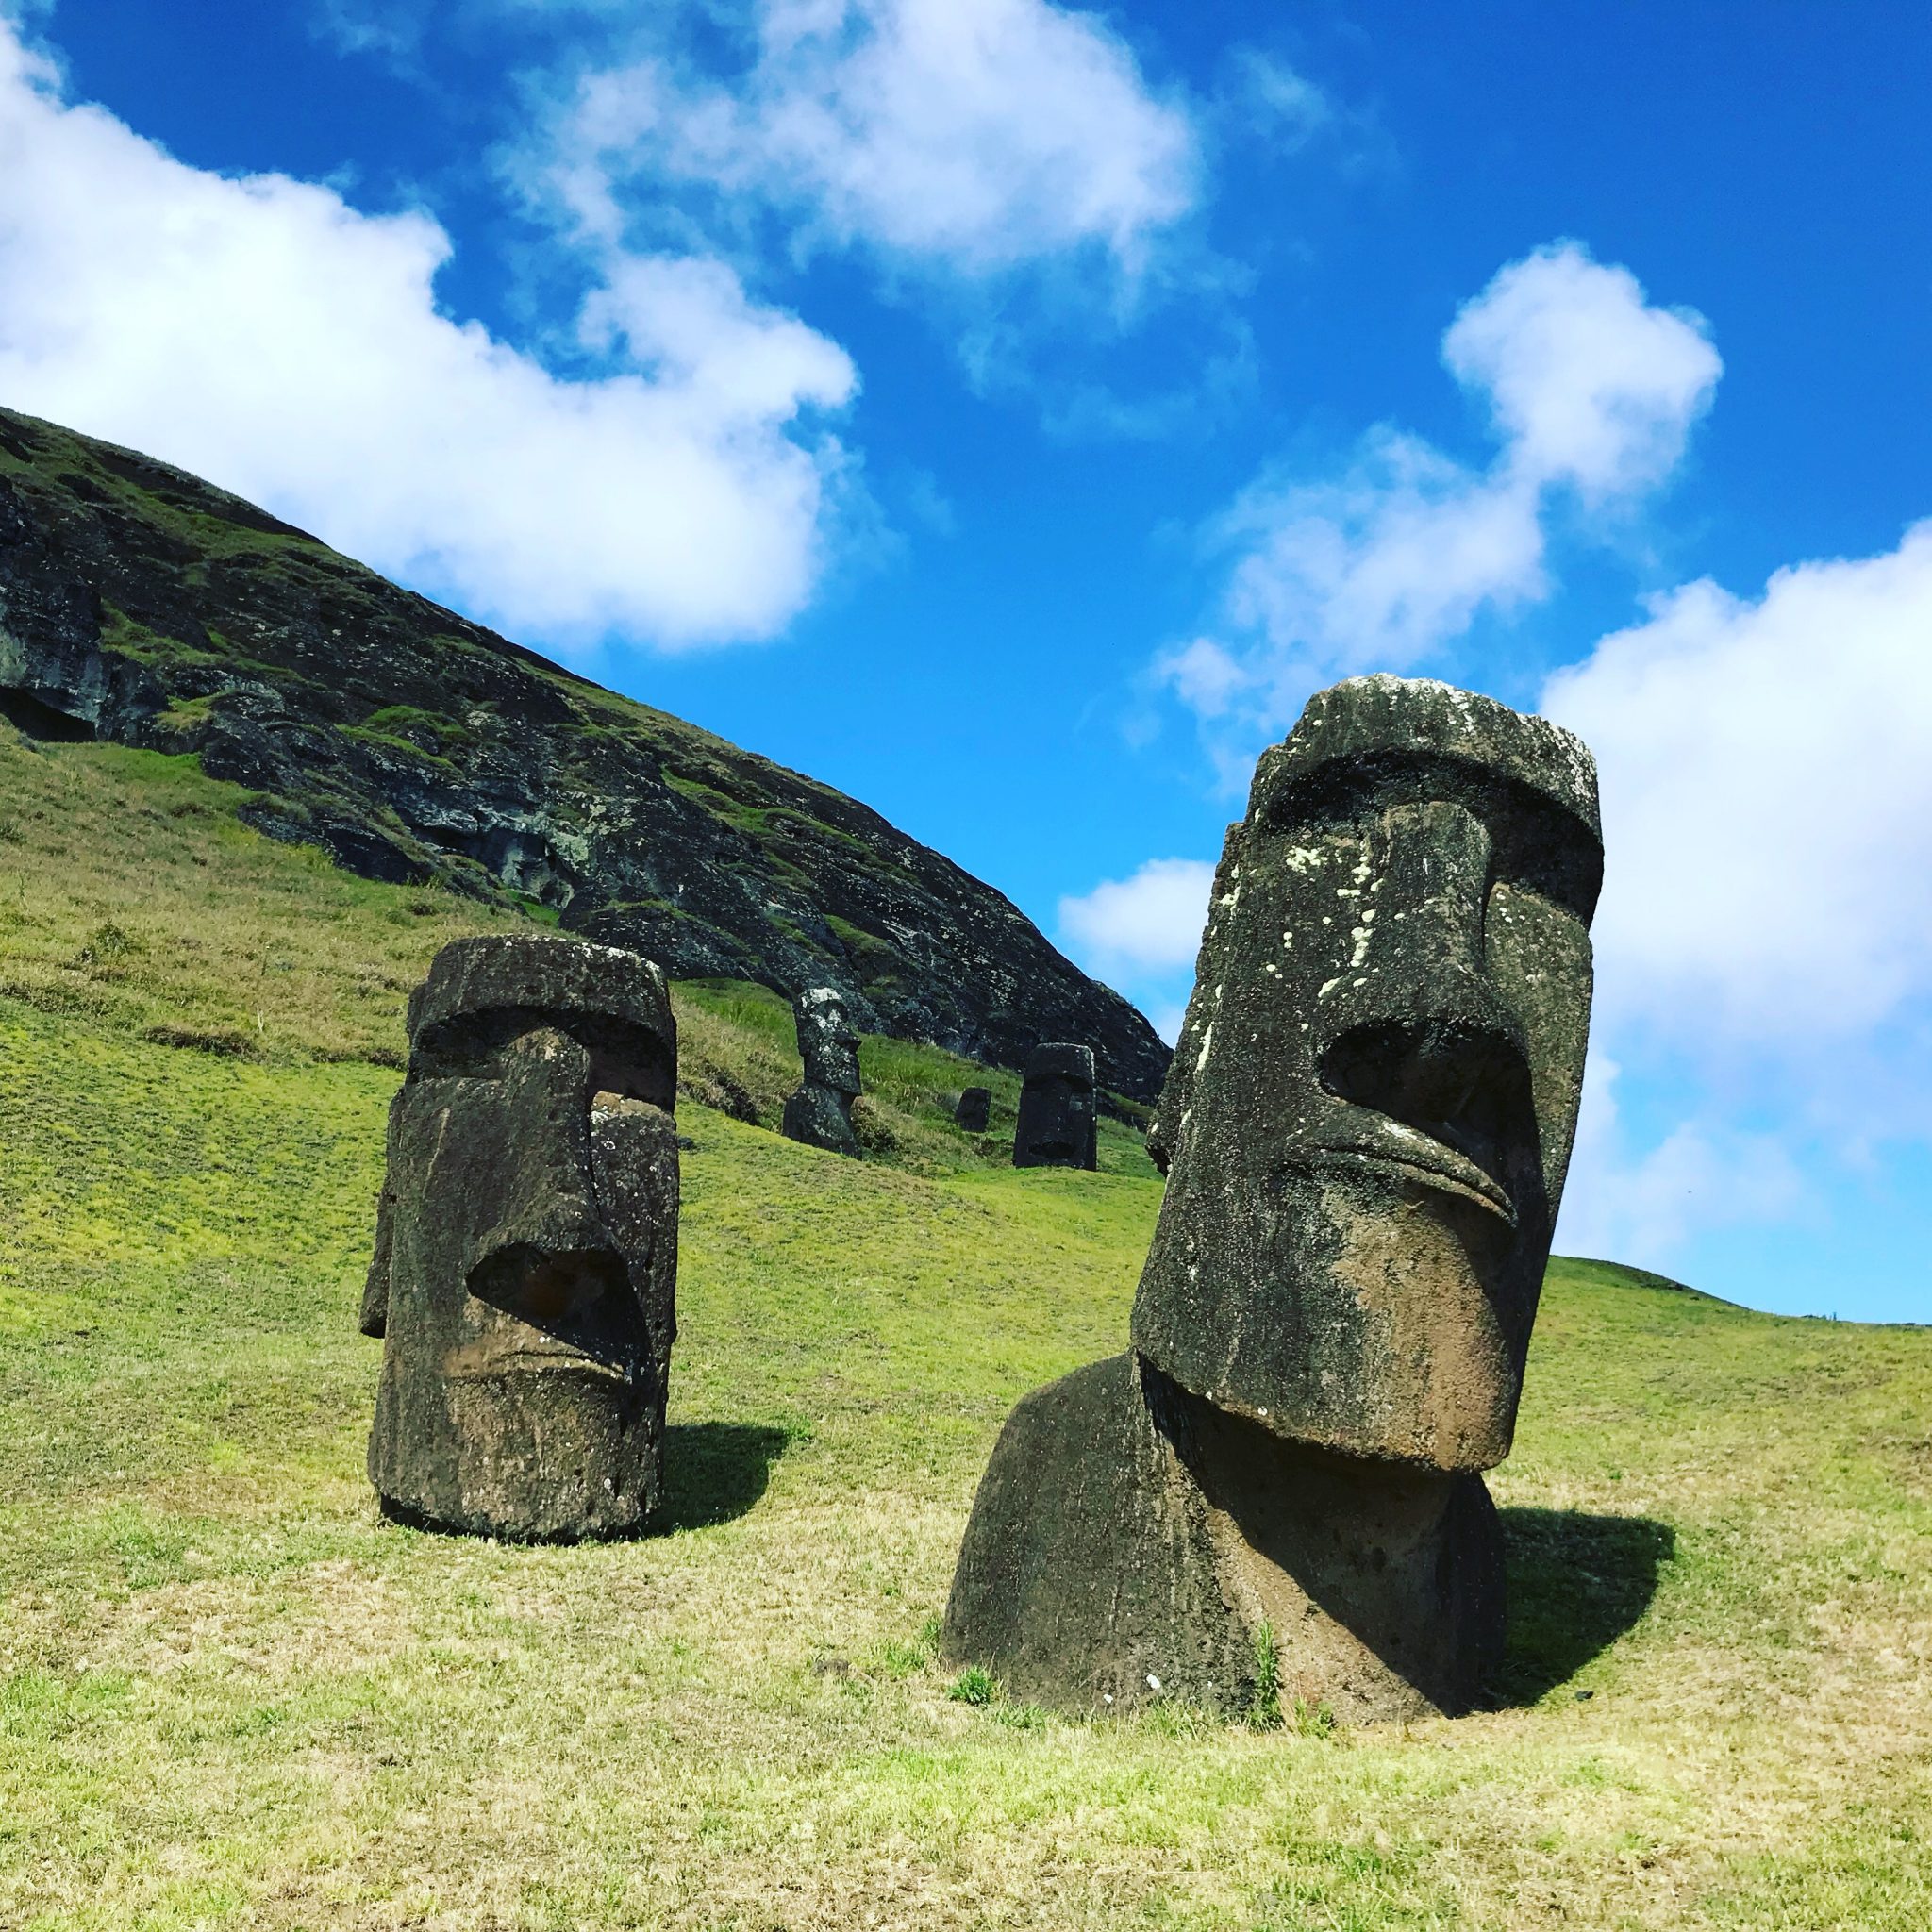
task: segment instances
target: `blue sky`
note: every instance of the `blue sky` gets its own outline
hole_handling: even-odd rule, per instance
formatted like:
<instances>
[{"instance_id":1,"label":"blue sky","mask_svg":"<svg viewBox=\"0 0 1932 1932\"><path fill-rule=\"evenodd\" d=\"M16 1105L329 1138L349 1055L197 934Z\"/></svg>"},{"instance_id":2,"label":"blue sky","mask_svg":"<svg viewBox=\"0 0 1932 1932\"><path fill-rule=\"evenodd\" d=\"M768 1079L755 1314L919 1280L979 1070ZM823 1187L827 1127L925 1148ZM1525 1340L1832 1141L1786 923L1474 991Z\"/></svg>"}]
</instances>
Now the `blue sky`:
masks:
<instances>
[{"instance_id":1,"label":"blue sky","mask_svg":"<svg viewBox=\"0 0 1932 1932\"><path fill-rule=\"evenodd\" d=\"M1033 0L786 0L620 6L598 0L0 1L0 399L157 451L270 504L372 563L634 693L848 790L1008 892L1064 945L1169 1027L1187 993L1206 876L1254 757L1335 675L1383 668L1449 678L1572 723L1600 757L1609 847L1591 1082L1560 1243L1654 1266L1755 1307L1932 1320L1924 1254L1932 1169L1932 18L1923 7L1690 4L1273 7L1250 0L1086 12Z\"/></svg>"}]
</instances>

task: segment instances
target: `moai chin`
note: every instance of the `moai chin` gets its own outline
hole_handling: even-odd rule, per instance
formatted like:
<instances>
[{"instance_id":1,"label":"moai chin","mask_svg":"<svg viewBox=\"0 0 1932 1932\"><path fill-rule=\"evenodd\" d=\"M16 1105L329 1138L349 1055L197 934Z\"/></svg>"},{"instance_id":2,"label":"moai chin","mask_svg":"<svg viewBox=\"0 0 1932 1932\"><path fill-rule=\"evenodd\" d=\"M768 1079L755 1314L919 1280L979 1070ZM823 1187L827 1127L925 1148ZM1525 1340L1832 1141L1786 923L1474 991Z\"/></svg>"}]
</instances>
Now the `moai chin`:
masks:
<instances>
[{"instance_id":1,"label":"moai chin","mask_svg":"<svg viewBox=\"0 0 1932 1932\"><path fill-rule=\"evenodd\" d=\"M834 989L821 987L801 991L794 1002L796 1034L803 1065L802 1085L785 1102L782 1124L783 1135L796 1141L858 1158L860 1151L852 1121L853 1103L861 1091L858 1033L851 1024L842 995Z\"/></svg>"},{"instance_id":2,"label":"moai chin","mask_svg":"<svg viewBox=\"0 0 1932 1932\"><path fill-rule=\"evenodd\" d=\"M1260 1626L1274 1634L1283 1691L1359 1718L1468 1708L1499 1654L1504 1628L1500 1532L1479 1473L1508 1454L1528 1342L1575 1124L1591 991L1590 927L1603 862L1593 763L1581 742L1553 724L1441 684L1376 675L1320 692L1286 741L1264 755L1218 870L1191 1000L1148 1141L1168 1184L1134 1307L1131 1352L1031 1394L1008 1420L975 1503L947 1612L952 1653L990 1666L1021 1695L1074 1708L1168 1694L1235 1710L1251 1695Z\"/></svg>"},{"instance_id":3,"label":"moai chin","mask_svg":"<svg viewBox=\"0 0 1932 1932\"><path fill-rule=\"evenodd\" d=\"M1093 1170L1097 1163L1094 1055L1091 1046L1070 1043L1044 1043L1035 1046L1026 1062L1018 1111L1013 1158L1015 1167L1059 1166Z\"/></svg>"},{"instance_id":4,"label":"moai chin","mask_svg":"<svg viewBox=\"0 0 1932 1932\"><path fill-rule=\"evenodd\" d=\"M637 1532L658 1503L669 1360L675 1331L679 1173L675 1124L676 1035L663 975L655 964L628 952L574 941L484 937L445 945L409 1001L409 1071L390 1112L387 1169L360 1325L385 1344L368 1460L370 1477L390 1512L441 1527L516 1539L566 1540Z\"/></svg>"}]
</instances>

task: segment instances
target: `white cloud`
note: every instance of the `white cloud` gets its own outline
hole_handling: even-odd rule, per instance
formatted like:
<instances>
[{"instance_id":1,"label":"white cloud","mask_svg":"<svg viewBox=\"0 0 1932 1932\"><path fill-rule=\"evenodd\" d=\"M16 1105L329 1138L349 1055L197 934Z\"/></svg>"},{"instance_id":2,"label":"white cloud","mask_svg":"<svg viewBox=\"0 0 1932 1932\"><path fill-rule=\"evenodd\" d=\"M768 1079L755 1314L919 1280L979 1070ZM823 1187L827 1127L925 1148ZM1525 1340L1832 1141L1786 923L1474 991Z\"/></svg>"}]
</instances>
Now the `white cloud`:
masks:
<instances>
[{"instance_id":1,"label":"white cloud","mask_svg":"<svg viewBox=\"0 0 1932 1932\"><path fill-rule=\"evenodd\" d=\"M1606 887L1597 924L1602 1008L1609 1019L1704 1051L1736 1046L1787 1064L1842 1050L1932 993L1932 521L1912 527L1895 551L1871 558L1808 562L1778 572L1757 599L1739 598L1704 580L1655 600L1648 622L1603 640L1585 661L1550 678L1541 708L1585 738L1599 759L1607 858Z\"/></svg>"},{"instance_id":2,"label":"white cloud","mask_svg":"<svg viewBox=\"0 0 1932 1932\"><path fill-rule=\"evenodd\" d=\"M591 75L581 83L548 166L548 181L589 232L618 234L632 215L661 215L664 195L692 189L716 192L728 206L709 219L730 223L754 205L776 211L802 239L864 244L898 260L977 277L1082 249L1099 249L1130 273L1141 266L1153 239L1195 203L1197 143L1187 114L1150 92L1130 49L1099 17L1035 0L758 0L749 68L727 86L660 54Z\"/></svg>"},{"instance_id":3,"label":"white cloud","mask_svg":"<svg viewBox=\"0 0 1932 1932\"><path fill-rule=\"evenodd\" d=\"M1214 870L1210 862L1183 858L1150 859L1127 879L1101 883L1086 895L1062 897L1058 908L1059 930L1066 942L1097 972L1124 971L1137 974L1158 974L1192 965L1199 948Z\"/></svg>"},{"instance_id":4,"label":"white cloud","mask_svg":"<svg viewBox=\"0 0 1932 1932\"><path fill-rule=\"evenodd\" d=\"M1235 49L1229 59L1234 99L1254 130L1280 151L1293 153L1334 125L1340 118L1335 105L1324 91L1280 58L1259 47L1245 46Z\"/></svg>"},{"instance_id":5,"label":"white cloud","mask_svg":"<svg viewBox=\"0 0 1932 1932\"><path fill-rule=\"evenodd\" d=\"M1655 308L1628 269L1598 264L1573 242L1541 249L1505 269L1459 314L1443 340L1443 362L1464 387L1488 397L1511 474L1540 486L1571 484L1591 503L1648 490L1664 480L1681 458L1689 427L1707 407L1723 367L1699 316L1690 310Z\"/></svg>"},{"instance_id":6,"label":"white cloud","mask_svg":"<svg viewBox=\"0 0 1932 1932\"><path fill-rule=\"evenodd\" d=\"M1690 427L1707 405L1722 366L1697 316L1654 307L1627 270L1595 263L1579 244L1565 242L1509 264L1457 317L1442 341L1446 366L1489 409L1500 445L1487 469L1470 468L1419 439L1384 426L1366 436L1340 475L1314 479L1264 475L1216 525L1217 541L1236 551L1223 603L1230 640L1209 641L1219 657L1210 667L1201 641L1166 659L1177 693L1207 721L1237 709L1256 727L1283 729L1314 686L1362 669L1407 669L1428 658L1487 610L1507 610L1546 595L1549 518L1566 492L1594 509L1624 508L1664 481L1680 458Z\"/></svg>"},{"instance_id":7,"label":"white cloud","mask_svg":"<svg viewBox=\"0 0 1932 1932\"><path fill-rule=\"evenodd\" d=\"M1880 557L1807 562L1781 571L1752 599L1698 581L1654 601L1647 622L1603 639L1587 659L1549 679L1541 708L1585 738L1599 760L1607 854L1606 886L1597 918L1596 1052L1610 1058L1590 1086L1563 1233L1570 1247L1658 1261L1704 1228L1817 1218L1822 1195L1908 1141L1932 1139L1932 521ZM1607 1090L1619 1068L1650 1089L1647 1133L1619 1124Z\"/></svg>"},{"instance_id":8,"label":"white cloud","mask_svg":"<svg viewBox=\"0 0 1932 1932\"><path fill-rule=\"evenodd\" d=\"M158 453L267 505L347 551L508 628L587 641L608 631L670 645L769 635L803 606L817 580L847 461L835 440L799 425L803 413L846 403L857 380L843 351L788 314L756 304L723 264L662 257L614 258L608 286L584 309L584 339L612 350L620 374L574 382L438 308L434 282L452 244L425 214L361 214L330 190L278 175L226 176L185 166L98 108L68 105L53 70L0 26L0 394L15 406Z\"/></svg>"}]
</instances>

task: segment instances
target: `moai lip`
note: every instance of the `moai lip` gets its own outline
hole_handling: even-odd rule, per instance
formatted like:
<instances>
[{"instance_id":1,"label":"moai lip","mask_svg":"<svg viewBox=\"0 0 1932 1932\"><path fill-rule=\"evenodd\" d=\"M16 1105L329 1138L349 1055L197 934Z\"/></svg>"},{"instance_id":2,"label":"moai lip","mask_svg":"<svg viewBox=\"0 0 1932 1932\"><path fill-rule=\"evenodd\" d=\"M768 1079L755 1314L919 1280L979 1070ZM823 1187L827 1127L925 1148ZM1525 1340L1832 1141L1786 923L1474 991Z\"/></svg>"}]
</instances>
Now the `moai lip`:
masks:
<instances>
[{"instance_id":1,"label":"moai lip","mask_svg":"<svg viewBox=\"0 0 1932 1932\"><path fill-rule=\"evenodd\" d=\"M1236 1713L1257 1690L1257 1647L1271 1647L1281 1690L1363 1719L1469 1708L1500 1651L1505 1626L1499 1530L1479 1473L1508 1454L1536 1306L1574 1132L1591 1003L1590 925L1603 864L1593 765L1585 747L1559 727L1432 681L1354 679L1315 697L1289 740L1261 758L1245 819L1228 833L1179 1047L1148 1136L1168 1185L1133 1311L1131 1352L1034 1392L1008 1419L974 1504L946 1614L948 1654L993 1669L1017 1693L1067 1708L1126 1707L1174 1695Z\"/></svg>"},{"instance_id":2,"label":"moai lip","mask_svg":"<svg viewBox=\"0 0 1932 1932\"><path fill-rule=\"evenodd\" d=\"M813 988L800 991L794 1002L796 1035L803 1066L802 1085L785 1102L782 1123L783 1135L796 1141L858 1158L860 1152L852 1120L853 1102L861 1092L858 1034L850 1022L842 996L833 988Z\"/></svg>"},{"instance_id":3,"label":"moai lip","mask_svg":"<svg viewBox=\"0 0 1932 1932\"><path fill-rule=\"evenodd\" d=\"M1076 1043L1052 1042L1038 1045L1029 1056L1024 1071L1012 1160L1015 1167L1059 1166L1091 1170L1097 1166L1094 1055L1091 1047Z\"/></svg>"},{"instance_id":4,"label":"moai lip","mask_svg":"<svg viewBox=\"0 0 1932 1932\"><path fill-rule=\"evenodd\" d=\"M631 953L578 941L482 937L446 945L409 1001L409 1072L391 1108L375 1254L363 1302L362 1331L385 1341L369 1458L370 1478L391 1512L436 1526L516 1539L570 1540L641 1530L660 1498L662 1437L675 1316L679 1175L675 1120L676 1039L666 988L658 967Z\"/></svg>"}]
</instances>

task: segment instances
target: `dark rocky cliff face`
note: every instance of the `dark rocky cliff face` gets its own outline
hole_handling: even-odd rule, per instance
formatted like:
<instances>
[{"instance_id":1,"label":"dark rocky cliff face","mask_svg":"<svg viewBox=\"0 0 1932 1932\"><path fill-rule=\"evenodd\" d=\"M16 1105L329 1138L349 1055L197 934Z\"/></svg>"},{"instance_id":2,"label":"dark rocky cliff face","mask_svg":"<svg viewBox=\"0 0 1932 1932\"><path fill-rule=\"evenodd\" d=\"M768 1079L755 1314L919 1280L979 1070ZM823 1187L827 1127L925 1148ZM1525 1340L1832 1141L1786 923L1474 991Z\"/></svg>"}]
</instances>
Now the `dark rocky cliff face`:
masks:
<instances>
[{"instance_id":1,"label":"dark rocky cliff face","mask_svg":"<svg viewBox=\"0 0 1932 1932\"><path fill-rule=\"evenodd\" d=\"M41 737L103 738L161 751L198 753L208 774L250 788L244 817L273 837L318 844L351 870L545 908L565 928L646 953L675 977L738 976L792 994L809 985L837 987L861 1028L934 1042L991 1063L1019 1068L1039 1040L1091 1041L1106 1088L1151 1101L1163 1079L1169 1053L1138 1010L1079 972L1006 898L849 798L663 713L622 698L386 580L258 508L162 463L0 408L0 711Z\"/></svg>"}]
</instances>

